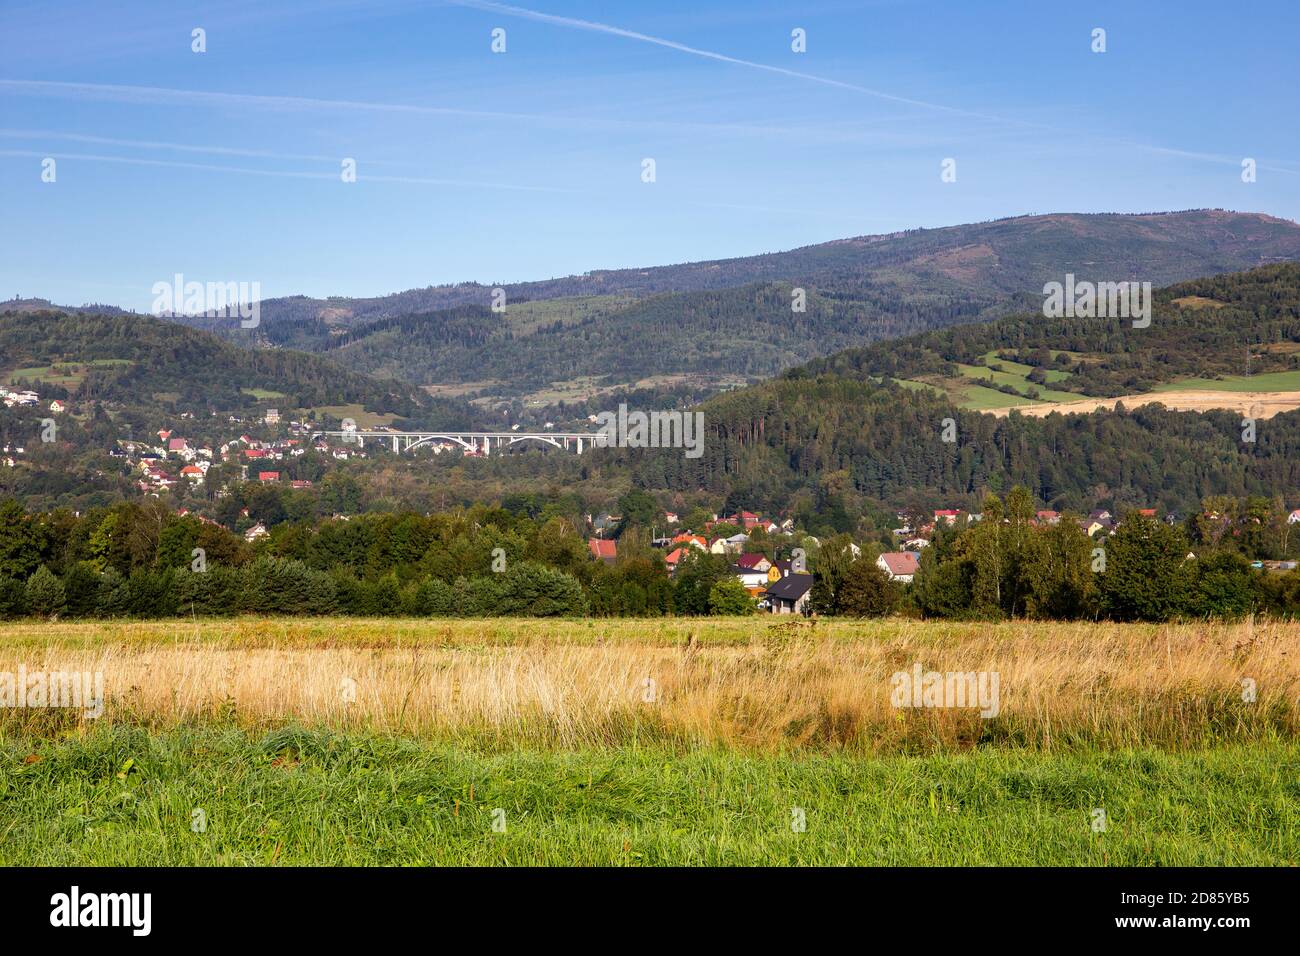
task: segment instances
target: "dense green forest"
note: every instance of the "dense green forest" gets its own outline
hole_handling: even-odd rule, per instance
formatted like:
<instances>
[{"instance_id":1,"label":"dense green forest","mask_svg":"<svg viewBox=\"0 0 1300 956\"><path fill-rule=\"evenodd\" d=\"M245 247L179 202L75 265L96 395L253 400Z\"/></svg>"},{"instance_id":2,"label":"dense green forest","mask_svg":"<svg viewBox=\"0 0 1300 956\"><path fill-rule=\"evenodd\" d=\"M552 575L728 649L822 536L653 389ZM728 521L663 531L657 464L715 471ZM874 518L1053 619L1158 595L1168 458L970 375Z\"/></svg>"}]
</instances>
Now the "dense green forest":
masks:
<instances>
[{"instance_id":1,"label":"dense green forest","mask_svg":"<svg viewBox=\"0 0 1300 956\"><path fill-rule=\"evenodd\" d=\"M794 362L866 340L909 334L938 321L956 321L977 311L977 302L919 297L907 302L891 301L883 294L867 294L860 298L837 300L809 294L804 312L793 312L791 287L767 284L717 291L653 296L617 311L590 315L574 323L558 321L521 335L507 318L480 307L464 307L446 312L381 320L334 337L326 354L347 367L418 381L455 382L488 379L508 380L509 387L495 390L500 393L585 377L629 383L649 376L690 374L706 378L757 379L774 375Z\"/></svg>"},{"instance_id":2,"label":"dense green forest","mask_svg":"<svg viewBox=\"0 0 1300 956\"><path fill-rule=\"evenodd\" d=\"M835 375L839 376L927 380L927 376L958 377L957 363L994 366L999 358L1069 375L1052 382L1053 389L1089 396L1116 396L1141 392L1176 380L1300 370L1300 263L1286 263L1243 272L1194 280L1158 290L1150 327L1134 328L1131 320L1120 318L1046 318L1039 312L1021 314L993 322L934 331L879 345L852 349L808 363L790 376Z\"/></svg>"},{"instance_id":3,"label":"dense green forest","mask_svg":"<svg viewBox=\"0 0 1300 956\"><path fill-rule=\"evenodd\" d=\"M259 395L273 396L275 403L287 409L356 404L373 411L424 421L431 427L466 426L473 415L466 404L431 398L416 388L395 380L383 380L341 367L320 356L280 349L250 351L236 347L211 334L146 316L17 311L0 313L0 372L5 380L40 388L42 398L66 398L148 408L153 415L236 413L267 403Z\"/></svg>"},{"instance_id":4,"label":"dense green forest","mask_svg":"<svg viewBox=\"0 0 1300 956\"><path fill-rule=\"evenodd\" d=\"M1240 416L1228 412L1177 413L1155 406L1071 416L997 418L957 409L938 396L831 376L788 378L712 399L704 406L708 431L704 457L694 461L663 451L628 452L625 459L637 485L652 489L715 488L759 508L785 508L834 516L843 531L867 499L898 507L914 504L973 506L986 490L999 491L1021 483L1050 506L1086 511L1100 502L1186 511L1209 494L1284 494L1291 500L1300 488L1300 412L1286 413L1259 423L1256 443L1243 443ZM943 440L946 419L954 422L953 442Z\"/></svg>"}]
</instances>

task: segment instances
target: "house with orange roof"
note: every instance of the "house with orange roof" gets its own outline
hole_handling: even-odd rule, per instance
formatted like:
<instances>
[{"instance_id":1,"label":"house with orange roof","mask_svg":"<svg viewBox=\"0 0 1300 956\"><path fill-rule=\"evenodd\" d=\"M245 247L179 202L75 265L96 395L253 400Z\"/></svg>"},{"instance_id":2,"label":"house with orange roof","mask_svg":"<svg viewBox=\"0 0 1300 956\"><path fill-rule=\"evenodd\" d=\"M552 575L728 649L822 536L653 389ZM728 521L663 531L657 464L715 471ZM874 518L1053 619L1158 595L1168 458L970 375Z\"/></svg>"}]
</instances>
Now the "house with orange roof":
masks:
<instances>
[{"instance_id":1,"label":"house with orange roof","mask_svg":"<svg viewBox=\"0 0 1300 956\"><path fill-rule=\"evenodd\" d=\"M591 538L588 542L589 551L595 559L600 560L608 564L613 563L617 555L617 542L611 539Z\"/></svg>"}]
</instances>

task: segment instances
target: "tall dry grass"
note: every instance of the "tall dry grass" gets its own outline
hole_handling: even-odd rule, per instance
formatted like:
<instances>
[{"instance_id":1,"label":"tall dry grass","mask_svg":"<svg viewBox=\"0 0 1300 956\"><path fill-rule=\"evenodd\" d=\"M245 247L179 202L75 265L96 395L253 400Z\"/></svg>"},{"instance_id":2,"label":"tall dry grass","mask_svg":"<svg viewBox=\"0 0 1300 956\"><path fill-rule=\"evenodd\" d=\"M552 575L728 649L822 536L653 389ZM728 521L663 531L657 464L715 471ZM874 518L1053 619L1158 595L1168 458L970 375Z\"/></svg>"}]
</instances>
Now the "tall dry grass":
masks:
<instances>
[{"instance_id":1,"label":"tall dry grass","mask_svg":"<svg viewBox=\"0 0 1300 956\"><path fill-rule=\"evenodd\" d=\"M895 622L773 627L768 621L659 622L334 622L213 622L197 625L79 625L0 629L0 670L101 671L108 699L103 721L141 723L154 727L220 721L261 728L291 723L407 734L493 746L569 747L661 743L762 749L843 749L853 752L921 752L996 743L1042 749L1075 746L1186 748L1218 742L1292 737L1300 727L1300 624L1138 626L1040 623L960 625ZM986 720L973 709L897 709L890 702L890 677L920 662L926 670L998 672L1000 713ZM0 727L62 730L81 719L69 711L0 711ZM1243 679L1254 681L1255 700L1244 700Z\"/></svg>"}]
</instances>

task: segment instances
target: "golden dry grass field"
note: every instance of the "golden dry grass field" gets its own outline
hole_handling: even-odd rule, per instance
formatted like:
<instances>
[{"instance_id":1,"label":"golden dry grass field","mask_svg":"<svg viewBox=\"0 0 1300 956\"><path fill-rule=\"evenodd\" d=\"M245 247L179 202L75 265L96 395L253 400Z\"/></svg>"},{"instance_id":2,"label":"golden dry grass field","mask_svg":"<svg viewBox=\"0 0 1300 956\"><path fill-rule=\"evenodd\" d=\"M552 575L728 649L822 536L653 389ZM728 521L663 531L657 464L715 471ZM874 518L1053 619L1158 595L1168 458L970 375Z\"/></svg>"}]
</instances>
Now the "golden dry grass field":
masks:
<instances>
[{"instance_id":1,"label":"golden dry grass field","mask_svg":"<svg viewBox=\"0 0 1300 956\"><path fill-rule=\"evenodd\" d=\"M814 625L751 619L634 621L253 619L208 621L19 624L0 627L0 671L98 671L104 676L105 713L93 720L72 709L0 708L0 861L30 865L1294 865L1300 853L1300 625L1273 623L1155 625L823 621ZM997 716L982 717L974 707L895 707L890 678L919 664L926 670L997 673Z\"/></svg>"},{"instance_id":2,"label":"golden dry grass field","mask_svg":"<svg viewBox=\"0 0 1300 956\"><path fill-rule=\"evenodd\" d=\"M622 746L635 741L769 751L810 748L867 754L953 750L994 743L1045 750L1068 745L1181 748L1294 735L1300 727L1300 623L1142 625L1035 623L963 624L904 621L791 623L752 618L721 620L260 620L10 625L0 630L0 670L99 672L105 676L106 711L101 720L163 728L220 719L259 729L294 723L508 747ZM891 700L891 676L919 665L926 671L997 674L997 715L983 717L976 706L897 708ZM50 721L49 713L10 711L9 721Z\"/></svg>"},{"instance_id":3,"label":"golden dry grass field","mask_svg":"<svg viewBox=\"0 0 1300 956\"><path fill-rule=\"evenodd\" d=\"M1300 391L1258 392L1200 389L1202 390L1166 391L1127 395L1117 398L1089 399L1067 402L1032 403L987 410L988 414L1004 418L1013 410L1026 416L1045 417L1053 413L1070 414L1088 414L1100 410L1112 410L1119 402L1131 409L1142 405L1158 403L1173 411L1204 411L1220 409L1250 414L1253 409L1255 417L1265 419L1300 407Z\"/></svg>"}]
</instances>

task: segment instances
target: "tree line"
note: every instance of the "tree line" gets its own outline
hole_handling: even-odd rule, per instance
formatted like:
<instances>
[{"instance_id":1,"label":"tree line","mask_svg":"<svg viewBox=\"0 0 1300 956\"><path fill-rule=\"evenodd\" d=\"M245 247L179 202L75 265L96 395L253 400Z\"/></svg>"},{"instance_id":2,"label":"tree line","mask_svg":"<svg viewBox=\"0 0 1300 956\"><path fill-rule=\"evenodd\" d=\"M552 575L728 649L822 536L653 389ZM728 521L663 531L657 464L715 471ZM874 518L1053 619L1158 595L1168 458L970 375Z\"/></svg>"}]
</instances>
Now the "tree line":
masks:
<instances>
[{"instance_id":1,"label":"tree line","mask_svg":"<svg viewBox=\"0 0 1300 956\"><path fill-rule=\"evenodd\" d=\"M30 515L13 500L0 503L0 617L157 617L241 614L404 616L635 616L752 614L757 603L735 577L731 557L693 550L671 576L644 523L629 519L620 530L616 561L595 561L571 520L545 511L534 515L486 505L437 514L400 513L365 515L351 519L285 521L254 542L216 523L172 513L159 504L126 502L80 515L64 510ZM1134 512L1125 516L1113 536L1093 540L1069 513L1050 525L1037 520L1033 495L1021 487L985 500L980 521L937 530L911 585L893 582L877 564L877 549L844 533L824 538L755 535L750 546L774 560L789 559L801 547L812 581L810 610L821 615L864 617L898 614L931 618L980 619L1011 617L1164 621L1179 618L1236 618L1255 613L1287 618L1300 614L1300 572L1256 569L1242 550L1241 529L1254 526L1249 512L1204 514L1184 528Z\"/></svg>"}]
</instances>

